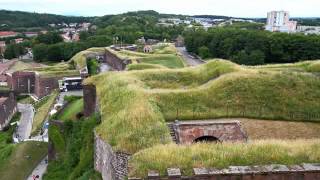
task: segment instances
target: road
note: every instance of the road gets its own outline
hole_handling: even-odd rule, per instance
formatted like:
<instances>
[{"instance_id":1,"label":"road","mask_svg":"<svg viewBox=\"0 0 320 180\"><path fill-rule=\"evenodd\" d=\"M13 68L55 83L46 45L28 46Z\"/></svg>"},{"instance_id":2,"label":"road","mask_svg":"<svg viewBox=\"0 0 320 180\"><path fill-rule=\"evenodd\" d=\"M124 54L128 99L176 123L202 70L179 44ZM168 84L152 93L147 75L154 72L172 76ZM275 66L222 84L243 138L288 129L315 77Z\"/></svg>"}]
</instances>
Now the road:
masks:
<instances>
[{"instance_id":1,"label":"road","mask_svg":"<svg viewBox=\"0 0 320 180\"><path fill-rule=\"evenodd\" d=\"M28 180L33 180L33 176L37 176L38 174L39 178L36 180L41 180L43 175L46 171L48 165L47 161L48 157L45 157L38 165L29 176L27 179Z\"/></svg>"},{"instance_id":2,"label":"road","mask_svg":"<svg viewBox=\"0 0 320 180\"><path fill-rule=\"evenodd\" d=\"M19 102L18 107L18 111L21 112L21 118L19 122L19 125L17 129L16 134L17 135L19 140L29 139L29 138L31 134L32 126L34 115L35 114L33 106L30 104L20 104Z\"/></svg>"},{"instance_id":3,"label":"road","mask_svg":"<svg viewBox=\"0 0 320 180\"><path fill-rule=\"evenodd\" d=\"M178 50L182 55L186 62L189 66L196 66L204 63L203 61L197 58L192 56L187 52L185 47L177 47Z\"/></svg>"}]
</instances>

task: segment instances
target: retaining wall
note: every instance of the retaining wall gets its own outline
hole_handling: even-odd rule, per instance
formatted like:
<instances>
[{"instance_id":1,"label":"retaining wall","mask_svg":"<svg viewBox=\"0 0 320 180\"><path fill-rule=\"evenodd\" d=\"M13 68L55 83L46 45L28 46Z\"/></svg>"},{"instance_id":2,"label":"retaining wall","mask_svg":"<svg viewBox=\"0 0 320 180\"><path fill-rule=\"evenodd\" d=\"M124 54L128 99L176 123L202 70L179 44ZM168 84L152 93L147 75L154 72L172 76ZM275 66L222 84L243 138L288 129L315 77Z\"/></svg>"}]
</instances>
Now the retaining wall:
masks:
<instances>
[{"instance_id":1,"label":"retaining wall","mask_svg":"<svg viewBox=\"0 0 320 180\"><path fill-rule=\"evenodd\" d=\"M95 138L94 159L94 166L95 170L101 173L103 179L106 180L124 180L128 173L128 161L130 157L130 155L125 153L118 152L114 152L112 149L111 145L110 145L103 140L95 133Z\"/></svg>"},{"instance_id":2,"label":"retaining wall","mask_svg":"<svg viewBox=\"0 0 320 180\"><path fill-rule=\"evenodd\" d=\"M289 166L274 164L276 165L256 166L231 166L227 169L220 170L212 168L193 168L193 176L182 176L180 168L168 168L166 175L161 177L158 171L148 171L148 178L129 178L129 180L140 180L144 179L163 180L181 180L179 179L188 180L320 180L320 164L305 164Z\"/></svg>"}]
</instances>

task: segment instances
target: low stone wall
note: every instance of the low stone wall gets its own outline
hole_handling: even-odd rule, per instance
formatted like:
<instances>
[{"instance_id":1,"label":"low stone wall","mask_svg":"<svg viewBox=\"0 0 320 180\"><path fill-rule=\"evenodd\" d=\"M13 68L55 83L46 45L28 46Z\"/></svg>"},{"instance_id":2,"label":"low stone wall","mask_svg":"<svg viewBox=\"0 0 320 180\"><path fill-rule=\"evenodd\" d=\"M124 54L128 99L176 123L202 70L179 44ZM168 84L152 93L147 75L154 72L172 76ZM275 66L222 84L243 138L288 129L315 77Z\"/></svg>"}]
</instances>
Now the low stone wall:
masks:
<instances>
[{"instance_id":1,"label":"low stone wall","mask_svg":"<svg viewBox=\"0 0 320 180\"><path fill-rule=\"evenodd\" d=\"M95 146L94 153L95 151L94 158L94 166L95 170L101 173L103 179L106 180L124 180L128 173L128 161L130 157L130 155L125 153L118 152L114 152L112 149L111 145L110 145L104 141L95 133Z\"/></svg>"},{"instance_id":2,"label":"low stone wall","mask_svg":"<svg viewBox=\"0 0 320 180\"><path fill-rule=\"evenodd\" d=\"M220 170L211 168L193 168L193 176L182 176L180 168L171 168L167 169L167 175L162 177L161 178L158 171L148 171L148 178L129 178L129 180L140 180L144 179L163 180L177 180L181 179L186 180L320 180L320 164L307 164L288 166L274 164L276 165L256 166L231 166L227 169Z\"/></svg>"},{"instance_id":3,"label":"low stone wall","mask_svg":"<svg viewBox=\"0 0 320 180\"><path fill-rule=\"evenodd\" d=\"M104 58L106 63L110 65L113 69L120 71L124 70L126 67L126 65L131 63L131 61L129 60L125 60L121 59L114 54L112 53L108 50L106 50L105 54L105 58Z\"/></svg>"}]
</instances>

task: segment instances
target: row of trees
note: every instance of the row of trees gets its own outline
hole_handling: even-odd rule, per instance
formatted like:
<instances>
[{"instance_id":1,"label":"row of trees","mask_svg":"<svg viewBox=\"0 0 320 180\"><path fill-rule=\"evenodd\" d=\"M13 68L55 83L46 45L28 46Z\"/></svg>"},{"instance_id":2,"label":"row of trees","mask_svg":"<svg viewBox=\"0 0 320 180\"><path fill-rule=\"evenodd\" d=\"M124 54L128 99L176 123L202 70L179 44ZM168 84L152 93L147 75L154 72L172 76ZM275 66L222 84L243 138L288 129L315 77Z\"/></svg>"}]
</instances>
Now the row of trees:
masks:
<instances>
[{"instance_id":1,"label":"row of trees","mask_svg":"<svg viewBox=\"0 0 320 180\"><path fill-rule=\"evenodd\" d=\"M264 31L248 30L243 30L231 28L212 28L207 31L200 29L194 29L184 32L185 41L188 51L198 54L203 58L220 58L229 59L240 64L254 65L268 63L287 63L296 62L302 60L311 60L320 58L320 36L312 35L277 33L273 33Z\"/></svg>"},{"instance_id":2,"label":"row of trees","mask_svg":"<svg viewBox=\"0 0 320 180\"><path fill-rule=\"evenodd\" d=\"M113 39L108 36L93 36L89 37L85 40L78 42L61 42L53 44L44 44L46 43L35 44L32 49L35 61L42 62L46 61L59 62L62 60L68 60L74 56L77 53L91 47L104 47L108 46L112 44L112 40Z\"/></svg>"}]
</instances>

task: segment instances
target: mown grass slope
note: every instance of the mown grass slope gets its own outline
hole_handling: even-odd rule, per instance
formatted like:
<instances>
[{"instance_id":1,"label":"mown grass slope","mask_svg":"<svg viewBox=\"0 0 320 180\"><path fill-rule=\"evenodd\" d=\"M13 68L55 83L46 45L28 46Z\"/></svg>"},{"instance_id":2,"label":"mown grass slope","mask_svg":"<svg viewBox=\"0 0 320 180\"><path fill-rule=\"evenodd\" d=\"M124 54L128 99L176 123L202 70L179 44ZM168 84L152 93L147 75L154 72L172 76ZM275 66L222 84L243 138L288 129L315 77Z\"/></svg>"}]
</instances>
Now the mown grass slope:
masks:
<instances>
[{"instance_id":1,"label":"mown grass slope","mask_svg":"<svg viewBox=\"0 0 320 180\"><path fill-rule=\"evenodd\" d=\"M305 70L299 72L291 71L292 67L283 67L279 71L268 70L269 67L250 67L240 66L224 60L214 60L195 68L144 70L143 71L115 72L95 76L87 80L86 84L96 84L101 106L102 124L97 127L97 132L116 149L131 153L159 144L165 144L170 142L168 130L165 122L177 119L189 120L196 119L213 119L223 117L242 117L296 121L320 121L320 103L320 81L316 70L313 74ZM308 65L312 66L319 62L315 62Z\"/></svg>"},{"instance_id":2,"label":"mown grass slope","mask_svg":"<svg viewBox=\"0 0 320 180\"><path fill-rule=\"evenodd\" d=\"M6 160L2 161L0 165L0 179L17 180L25 179L30 175L33 170L44 157L46 156L47 152L47 143L41 142L26 142L15 145L11 144L12 145L8 145L8 147L12 146L12 148L11 153L7 156Z\"/></svg>"}]
</instances>

